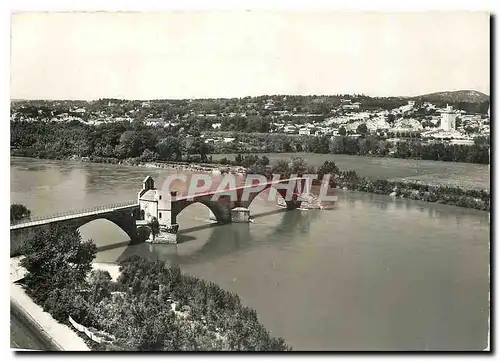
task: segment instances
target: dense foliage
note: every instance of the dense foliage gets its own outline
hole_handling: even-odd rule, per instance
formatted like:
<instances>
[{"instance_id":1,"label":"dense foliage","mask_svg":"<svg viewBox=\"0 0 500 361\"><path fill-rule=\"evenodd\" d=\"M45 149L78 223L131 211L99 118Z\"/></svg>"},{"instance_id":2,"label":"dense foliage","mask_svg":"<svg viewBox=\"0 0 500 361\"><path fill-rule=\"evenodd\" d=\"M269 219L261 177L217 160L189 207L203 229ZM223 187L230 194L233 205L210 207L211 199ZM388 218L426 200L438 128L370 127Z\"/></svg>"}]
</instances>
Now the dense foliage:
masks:
<instances>
[{"instance_id":1,"label":"dense foliage","mask_svg":"<svg viewBox=\"0 0 500 361\"><path fill-rule=\"evenodd\" d=\"M18 221L29 218L31 214L31 211L25 206L21 204L11 204L10 209L10 221L13 222Z\"/></svg>"},{"instance_id":2,"label":"dense foliage","mask_svg":"<svg viewBox=\"0 0 500 361\"><path fill-rule=\"evenodd\" d=\"M198 137L181 137L182 131L163 128L157 128L149 127L139 122L127 122L107 123L96 126L88 125L75 121L70 123L44 122L11 122L11 146L13 155L52 159L63 159L73 157L88 157L97 161L108 158L121 159L135 158L141 161L168 160L180 160L183 155L200 154L204 160L209 150L206 144Z\"/></svg>"},{"instance_id":3,"label":"dense foliage","mask_svg":"<svg viewBox=\"0 0 500 361\"><path fill-rule=\"evenodd\" d=\"M182 160L208 162L210 153L302 152L359 155L463 162L489 164L489 138L477 138L475 145L457 145L440 142L427 143L417 139L404 139L394 143L383 136L371 135L355 138L347 136L327 137L303 136L272 133L220 133L234 138L234 142L210 144L205 143L205 139L217 133L207 133L204 139L199 136L187 136L184 130L165 128L151 128L139 122L108 123L97 126L86 125L78 122L65 123L23 122L12 122L11 127L11 143L13 155L52 159L61 159L73 157L88 157L91 161L116 163L120 160L127 159L137 163L152 161L178 161Z\"/></svg>"},{"instance_id":4,"label":"dense foliage","mask_svg":"<svg viewBox=\"0 0 500 361\"><path fill-rule=\"evenodd\" d=\"M113 295L112 302L104 298L96 307L100 325L105 331L112 332L117 338L118 342L130 349L139 350L177 350L194 351L199 350L274 351L282 351L290 349L282 339L272 337L259 323L255 311L242 305L237 295L223 290L216 285L181 273L178 267L166 267L162 261L147 261L136 256L120 264L121 274L117 283L124 293ZM174 312L170 306L175 303L176 307Z\"/></svg>"},{"instance_id":5,"label":"dense foliage","mask_svg":"<svg viewBox=\"0 0 500 361\"><path fill-rule=\"evenodd\" d=\"M43 304L49 299L54 297L54 292L61 292L65 294L69 292L77 292L85 288L85 278L91 267L97 249L92 240L83 241L78 231L68 226L55 224L45 227L41 227L24 241L21 248L21 252L24 256L20 264L29 272L23 281L29 292L35 300Z\"/></svg>"},{"instance_id":6,"label":"dense foliage","mask_svg":"<svg viewBox=\"0 0 500 361\"><path fill-rule=\"evenodd\" d=\"M91 271L96 248L92 241L82 241L79 232L65 226L50 226L30 236L23 245L24 257L20 264L28 270L24 284L30 296L57 320L68 325L68 316L89 328L105 332L114 340L112 345L89 342L95 350L187 351L206 350L269 351L284 351L290 349L281 338L273 338L258 321L255 311L242 305L238 295L223 290L216 285L190 276L183 275L178 267L167 267L161 261L148 261L134 256L120 265L121 274L117 282L113 282L108 272L97 270Z\"/></svg>"}]
</instances>

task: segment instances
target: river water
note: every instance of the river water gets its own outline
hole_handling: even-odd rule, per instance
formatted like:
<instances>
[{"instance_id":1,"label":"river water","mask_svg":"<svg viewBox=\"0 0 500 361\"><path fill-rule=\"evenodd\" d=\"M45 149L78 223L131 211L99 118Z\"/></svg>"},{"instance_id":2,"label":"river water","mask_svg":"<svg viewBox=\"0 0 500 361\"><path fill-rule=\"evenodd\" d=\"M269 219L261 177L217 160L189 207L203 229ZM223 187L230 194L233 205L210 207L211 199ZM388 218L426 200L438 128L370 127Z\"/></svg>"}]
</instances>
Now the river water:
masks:
<instances>
[{"instance_id":1,"label":"river water","mask_svg":"<svg viewBox=\"0 0 500 361\"><path fill-rule=\"evenodd\" d=\"M319 211L284 211L258 197L249 208L256 221L251 224L234 224L215 226L208 221L208 209L198 203L188 207L178 216L180 244L174 245L126 245L127 236L115 225L105 220L97 220L80 228L82 238L92 238L100 249L96 262L117 262L135 254L178 264L184 272L215 282L225 289L237 293L245 304L256 310L262 323L273 335L282 337L296 350L481 350L487 346L489 307L489 213L449 206L361 193L339 191L336 209ZM165 175L165 170L106 165L11 158L11 203L23 203L37 216L135 199L146 174L158 179Z\"/></svg>"}]
</instances>

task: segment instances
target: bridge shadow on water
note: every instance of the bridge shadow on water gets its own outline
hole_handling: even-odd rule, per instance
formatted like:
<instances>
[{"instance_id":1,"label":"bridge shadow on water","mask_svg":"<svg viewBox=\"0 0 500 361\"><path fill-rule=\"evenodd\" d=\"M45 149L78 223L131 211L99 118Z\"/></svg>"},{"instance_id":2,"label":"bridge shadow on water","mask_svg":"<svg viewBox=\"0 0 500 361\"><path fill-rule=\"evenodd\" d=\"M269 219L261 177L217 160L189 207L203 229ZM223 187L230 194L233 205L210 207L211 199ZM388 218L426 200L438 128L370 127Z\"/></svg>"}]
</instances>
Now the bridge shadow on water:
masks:
<instances>
[{"instance_id":1,"label":"bridge shadow on water","mask_svg":"<svg viewBox=\"0 0 500 361\"><path fill-rule=\"evenodd\" d=\"M224 256L238 252L243 252L253 247L258 247L266 243L259 242L264 239L267 240L272 239L273 245L279 246L278 243L291 242L296 239L295 235L300 234L303 236L308 233L310 229L311 221L317 218L319 213L314 211L310 212L305 212L298 210L287 211L283 209L279 209L257 214L252 217L254 223L236 223L215 227L207 240L201 247L191 254L179 255L176 261L180 264L196 262L202 260L205 262ZM259 219L263 219L273 215L280 215L278 225L269 227L266 223L259 223ZM283 235L290 235L290 237L283 237Z\"/></svg>"},{"instance_id":2,"label":"bridge shadow on water","mask_svg":"<svg viewBox=\"0 0 500 361\"><path fill-rule=\"evenodd\" d=\"M254 223L232 223L221 225L214 223L192 227L179 231L178 238L178 244L151 244L145 243L127 246L115 261L118 263L134 255L149 259L159 259L171 264L181 265L196 262L208 262L237 252L241 252L265 244L258 241L264 239L271 239L276 243L288 243L297 239L297 233L303 238L308 233L312 222L319 217L319 211L314 210L308 211L278 209L257 214L252 217ZM199 248L189 251L190 244L204 237L204 233L197 233L209 230L208 238ZM269 224L259 222L259 220L274 215L279 217L277 225L269 227ZM122 247L124 243L101 247L99 251Z\"/></svg>"}]
</instances>

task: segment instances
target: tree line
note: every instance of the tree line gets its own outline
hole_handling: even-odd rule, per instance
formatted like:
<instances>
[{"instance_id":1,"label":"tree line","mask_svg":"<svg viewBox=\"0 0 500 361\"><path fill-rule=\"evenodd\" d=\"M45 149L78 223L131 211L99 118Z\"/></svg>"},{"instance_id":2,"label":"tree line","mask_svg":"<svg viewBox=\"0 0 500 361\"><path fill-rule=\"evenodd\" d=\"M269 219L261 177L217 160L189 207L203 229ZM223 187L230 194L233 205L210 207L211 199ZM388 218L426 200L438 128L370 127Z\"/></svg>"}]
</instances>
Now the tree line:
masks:
<instances>
[{"instance_id":1,"label":"tree line","mask_svg":"<svg viewBox=\"0 0 500 361\"><path fill-rule=\"evenodd\" d=\"M127 116L137 120L149 118L177 119L195 113L221 115L234 114L260 115L265 116L270 115L274 111L316 114L326 116L330 114L340 106L343 101L360 102L362 110L391 110L406 104L409 99L404 97L372 97L360 94L339 94L327 96L274 95L268 95L253 97L208 99L185 99L181 100L169 99L144 101L115 99L101 99L93 101L45 101L41 100L25 101L16 101L11 103L11 114L17 114L35 118L47 118L63 114L73 115L85 119L94 118L98 119L103 116L118 117ZM471 113L487 114L490 101L474 102L442 100L437 98L432 100L433 104L442 107L448 104ZM415 98L417 108L424 103L425 98ZM84 109L86 112L76 112L77 108Z\"/></svg>"},{"instance_id":2,"label":"tree line","mask_svg":"<svg viewBox=\"0 0 500 361\"><path fill-rule=\"evenodd\" d=\"M125 122L104 124L97 126L86 125L76 121L71 123L43 122L11 122L11 155L51 159L63 159L73 157L88 157L95 161L134 159L138 162L159 161L176 161L189 160L206 162L210 161L209 154L224 153L305 152L325 154L343 154L448 161L489 164L489 138L477 138L474 145L461 145L439 142L425 143L418 139L408 139L392 142L384 136L362 134L359 138L340 135L335 137L321 136L291 135L271 133L248 133L226 132L219 135L233 138L232 142L207 143L206 139L215 135L209 132L203 137L196 131L190 134L181 129L159 128L149 127L140 122Z\"/></svg>"}]
</instances>

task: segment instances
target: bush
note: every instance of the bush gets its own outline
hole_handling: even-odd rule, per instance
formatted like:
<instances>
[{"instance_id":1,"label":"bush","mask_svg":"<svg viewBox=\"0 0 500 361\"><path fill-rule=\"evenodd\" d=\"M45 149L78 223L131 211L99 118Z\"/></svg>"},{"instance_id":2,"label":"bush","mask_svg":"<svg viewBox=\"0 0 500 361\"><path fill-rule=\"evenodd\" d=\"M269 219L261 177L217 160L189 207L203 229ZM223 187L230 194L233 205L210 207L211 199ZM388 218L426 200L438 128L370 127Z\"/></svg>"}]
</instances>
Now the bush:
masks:
<instances>
[{"instance_id":1,"label":"bush","mask_svg":"<svg viewBox=\"0 0 500 361\"><path fill-rule=\"evenodd\" d=\"M11 204L10 209L10 221L17 221L30 218L31 212L26 206L25 206L21 204Z\"/></svg>"},{"instance_id":2,"label":"bush","mask_svg":"<svg viewBox=\"0 0 500 361\"><path fill-rule=\"evenodd\" d=\"M83 294L79 293L74 289L66 288L60 289L52 289L48 294L48 296L43 305L45 311L50 313L54 318L60 322L67 324L68 322L68 317L71 316L75 321L88 327L96 325L96 320L91 307Z\"/></svg>"}]
</instances>

